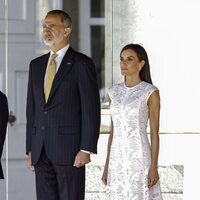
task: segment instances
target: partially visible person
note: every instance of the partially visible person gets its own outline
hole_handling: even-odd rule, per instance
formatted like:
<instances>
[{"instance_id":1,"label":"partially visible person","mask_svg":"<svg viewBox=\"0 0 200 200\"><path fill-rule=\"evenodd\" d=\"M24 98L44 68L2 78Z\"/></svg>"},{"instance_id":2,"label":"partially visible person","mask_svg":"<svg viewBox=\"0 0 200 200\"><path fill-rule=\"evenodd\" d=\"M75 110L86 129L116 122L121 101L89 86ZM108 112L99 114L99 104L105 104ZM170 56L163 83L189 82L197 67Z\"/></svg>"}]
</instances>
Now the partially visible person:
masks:
<instances>
[{"instance_id":1,"label":"partially visible person","mask_svg":"<svg viewBox=\"0 0 200 200\"><path fill-rule=\"evenodd\" d=\"M84 200L85 186L85 165L90 162L90 153L97 153L97 143L99 135L100 117L100 101L97 83L95 66L93 60L85 55L74 50L71 46L69 40L72 28L72 24L71 17L65 12L61 10L52 10L47 13L43 23L43 36L45 44L50 48L49 53L41 56L31 61L30 65L27 102L27 123L26 152L28 155L27 166L30 170L35 171L36 179L36 184L37 200Z\"/></svg>"},{"instance_id":2,"label":"partially visible person","mask_svg":"<svg viewBox=\"0 0 200 200\"><path fill-rule=\"evenodd\" d=\"M160 200L162 199L159 181L158 166L159 138L159 126L160 98L158 88L153 85L151 80L150 69L147 53L143 47L137 44L128 44L121 50L120 59L121 74L125 77L123 82L115 85L108 90L111 104L110 105L112 121L112 131L109 137L108 144L107 156L104 171L102 176L102 180L107 187L107 200L114 200L122 199L131 200ZM147 136L147 130L148 119L150 123L150 128L151 146Z\"/></svg>"},{"instance_id":3,"label":"partially visible person","mask_svg":"<svg viewBox=\"0 0 200 200\"><path fill-rule=\"evenodd\" d=\"M3 149L5 138L7 126L8 118L8 107L7 98L0 90L0 160L1 158ZM1 159L0 161L0 179L3 179L4 177L1 163Z\"/></svg>"}]
</instances>

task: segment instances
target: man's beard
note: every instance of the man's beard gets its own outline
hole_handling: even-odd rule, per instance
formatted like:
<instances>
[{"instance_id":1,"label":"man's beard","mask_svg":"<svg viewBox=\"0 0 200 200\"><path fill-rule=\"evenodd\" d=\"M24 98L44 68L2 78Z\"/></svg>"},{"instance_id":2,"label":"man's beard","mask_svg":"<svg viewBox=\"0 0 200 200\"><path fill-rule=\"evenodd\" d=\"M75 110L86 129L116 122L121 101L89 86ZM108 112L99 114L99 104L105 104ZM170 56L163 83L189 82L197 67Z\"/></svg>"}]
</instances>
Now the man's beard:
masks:
<instances>
[{"instance_id":1,"label":"man's beard","mask_svg":"<svg viewBox=\"0 0 200 200\"><path fill-rule=\"evenodd\" d=\"M62 36L57 37L53 37L49 36L51 37L46 36L48 37L43 37L43 38L45 45L46 45L50 47L58 45L62 42Z\"/></svg>"},{"instance_id":2,"label":"man's beard","mask_svg":"<svg viewBox=\"0 0 200 200\"><path fill-rule=\"evenodd\" d=\"M45 44L46 45L50 47L54 44L56 43L56 38L50 38L49 40L49 37L45 37L47 38L43 38L43 40Z\"/></svg>"}]
</instances>

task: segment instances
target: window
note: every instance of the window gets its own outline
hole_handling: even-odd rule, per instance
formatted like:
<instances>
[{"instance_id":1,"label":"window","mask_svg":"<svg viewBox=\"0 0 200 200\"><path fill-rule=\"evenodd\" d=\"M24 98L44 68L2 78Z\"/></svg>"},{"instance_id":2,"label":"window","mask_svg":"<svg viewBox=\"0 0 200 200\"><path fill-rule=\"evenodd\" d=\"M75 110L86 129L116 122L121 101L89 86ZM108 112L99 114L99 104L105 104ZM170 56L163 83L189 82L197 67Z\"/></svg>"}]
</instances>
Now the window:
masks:
<instances>
[{"instance_id":1,"label":"window","mask_svg":"<svg viewBox=\"0 0 200 200\"><path fill-rule=\"evenodd\" d=\"M80 47L80 51L93 58L94 61L96 65L97 77L100 95L101 101L103 103L105 99L105 44L105 2L101 0L79 0L79 8L80 18L79 23Z\"/></svg>"}]
</instances>

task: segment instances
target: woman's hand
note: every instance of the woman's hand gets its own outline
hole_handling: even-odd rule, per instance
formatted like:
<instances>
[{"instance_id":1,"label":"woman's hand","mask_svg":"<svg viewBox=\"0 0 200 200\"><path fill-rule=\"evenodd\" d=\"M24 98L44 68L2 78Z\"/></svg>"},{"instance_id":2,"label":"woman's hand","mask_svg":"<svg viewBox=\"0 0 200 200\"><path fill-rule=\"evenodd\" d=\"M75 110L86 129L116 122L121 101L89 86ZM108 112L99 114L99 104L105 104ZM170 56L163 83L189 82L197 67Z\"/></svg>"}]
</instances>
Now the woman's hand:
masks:
<instances>
[{"instance_id":1,"label":"woman's hand","mask_svg":"<svg viewBox=\"0 0 200 200\"><path fill-rule=\"evenodd\" d=\"M108 170L108 168L106 165L104 168L103 174L101 179L106 186L107 184Z\"/></svg>"},{"instance_id":2,"label":"woman's hand","mask_svg":"<svg viewBox=\"0 0 200 200\"><path fill-rule=\"evenodd\" d=\"M148 180L148 186L149 188L155 185L159 179L159 175L158 172L157 167L151 167L149 171Z\"/></svg>"}]
</instances>

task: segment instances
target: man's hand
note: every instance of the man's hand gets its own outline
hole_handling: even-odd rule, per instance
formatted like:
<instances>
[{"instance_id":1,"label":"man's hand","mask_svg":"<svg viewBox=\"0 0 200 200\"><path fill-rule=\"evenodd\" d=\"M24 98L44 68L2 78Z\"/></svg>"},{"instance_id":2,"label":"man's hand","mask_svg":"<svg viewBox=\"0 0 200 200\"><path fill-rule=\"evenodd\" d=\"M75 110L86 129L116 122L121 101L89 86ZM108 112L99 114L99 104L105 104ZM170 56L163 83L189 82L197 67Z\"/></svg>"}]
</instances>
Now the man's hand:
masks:
<instances>
[{"instance_id":1,"label":"man's hand","mask_svg":"<svg viewBox=\"0 0 200 200\"><path fill-rule=\"evenodd\" d=\"M90 154L88 153L84 153L86 152L79 151L75 158L74 165L73 166L78 168L84 166L86 166L84 165L90 162Z\"/></svg>"},{"instance_id":2,"label":"man's hand","mask_svg":"<svg viewBox=\"0 0 200 200\"><path fill-rule=\"evenodd\" d=\"M31 156L31 152L29 152L27 160L27 167L30 171L34 172L32 171L35 171L34 166L32 164Z\"/></svg>"}]
</instances>

